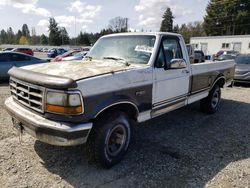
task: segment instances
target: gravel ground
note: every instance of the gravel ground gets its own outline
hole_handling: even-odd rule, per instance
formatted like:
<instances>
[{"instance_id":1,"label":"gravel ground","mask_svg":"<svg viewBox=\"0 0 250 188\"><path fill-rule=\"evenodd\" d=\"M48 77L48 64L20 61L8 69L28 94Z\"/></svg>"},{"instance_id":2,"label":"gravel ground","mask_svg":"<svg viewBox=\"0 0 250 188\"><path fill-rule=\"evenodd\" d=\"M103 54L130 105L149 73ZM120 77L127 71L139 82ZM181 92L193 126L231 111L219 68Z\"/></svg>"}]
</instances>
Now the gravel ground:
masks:
<instances>
[{"instance_id":1,"label":"gravel ground","mask_svg":"<svg viewBox=\"0 0 250 188\"><path fill-rule=\"evenodd\" d=\"M206 187L222 188L239 187L246 188L250 186L250 87L236 87L223 89L222 95L223 99L220 111L216 114L212 115L207 115L200 112L198 103L167 114L139 125L137 129L136 140L134 144L122 162L109 170L101 169L92 164L87 163L83 149L84 146L70 147L67 148L51 146L40 142L28 135L23 135L23 142L20 144L16 131L12 128L10 118L3 108L4 99L10 94L6 85L1 85L0 91L0 187L120 187L159 187L180 188L185 187L189 188Z\"/></svg>"}]
</instances>

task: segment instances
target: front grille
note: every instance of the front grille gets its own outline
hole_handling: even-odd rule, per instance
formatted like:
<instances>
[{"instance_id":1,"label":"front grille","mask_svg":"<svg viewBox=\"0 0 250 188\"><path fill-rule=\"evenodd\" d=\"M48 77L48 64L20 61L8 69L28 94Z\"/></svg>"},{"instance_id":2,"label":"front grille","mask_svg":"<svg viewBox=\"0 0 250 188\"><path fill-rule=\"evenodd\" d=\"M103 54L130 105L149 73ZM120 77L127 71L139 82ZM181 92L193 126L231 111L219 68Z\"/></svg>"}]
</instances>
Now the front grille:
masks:
<instances>
[{"instance_id":1,"label":"front grille","mask_svg":"<svg viewBox=\"0 0 250 188\"><path fill-rule=\"evenodd\" d=\"M42 112L43 114L44 110L44 88L23 82L12 78L10 80L10 88L11 94L15 100L28 107L38 112Z\"/></svg>"}]
</instances>

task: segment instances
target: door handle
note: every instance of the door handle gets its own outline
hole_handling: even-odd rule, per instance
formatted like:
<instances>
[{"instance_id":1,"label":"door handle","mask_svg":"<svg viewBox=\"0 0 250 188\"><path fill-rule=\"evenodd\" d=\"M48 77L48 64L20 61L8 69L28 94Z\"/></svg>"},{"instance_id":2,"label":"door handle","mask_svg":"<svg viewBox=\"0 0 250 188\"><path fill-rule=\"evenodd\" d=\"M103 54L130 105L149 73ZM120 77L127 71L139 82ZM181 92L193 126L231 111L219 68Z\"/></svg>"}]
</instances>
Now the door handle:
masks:
<instances>
[{"instance_id":1,"label":"door handle","mask_svg":"<svg viewBox=\"0 0 250 188\"><path fill-rule=\"evenodd\" d=\"M187 70L182 70L182 73L185 73L187 74L191 71Z\"/></svg>"}]
</instances>

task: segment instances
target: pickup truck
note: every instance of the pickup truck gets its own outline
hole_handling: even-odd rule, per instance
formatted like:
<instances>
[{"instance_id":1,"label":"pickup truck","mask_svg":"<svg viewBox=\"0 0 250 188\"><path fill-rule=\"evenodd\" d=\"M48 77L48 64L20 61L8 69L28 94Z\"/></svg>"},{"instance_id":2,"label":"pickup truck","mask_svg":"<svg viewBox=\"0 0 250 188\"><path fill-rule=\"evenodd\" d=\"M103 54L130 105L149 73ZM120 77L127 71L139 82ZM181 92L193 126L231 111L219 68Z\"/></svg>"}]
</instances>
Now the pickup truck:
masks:
<instances>
[{"instance_id":1,"label":"pickup truck","mask_svg":"<svg viewBox=\"0 0 250 188\"><path fill-rule=\"evenodd\" d=\"M121 161L128 149L132 136L133 125L142 122L195 102L200 101L201 110L209 114L215 113L219 109L221 98L221 88L233 80L235 65L234 60L190 64L186 47L182 36L178 34L158 32L156 33L125 33L108 35L100 38L82 61L55 63L28 66L20 68L13 67L9 72L11 96L5 102L5 106L19 132L26 132L43 142L54 145L65 146L84 144L89 159L104 167L109 168Z\"/></svg>"}]
</instances>

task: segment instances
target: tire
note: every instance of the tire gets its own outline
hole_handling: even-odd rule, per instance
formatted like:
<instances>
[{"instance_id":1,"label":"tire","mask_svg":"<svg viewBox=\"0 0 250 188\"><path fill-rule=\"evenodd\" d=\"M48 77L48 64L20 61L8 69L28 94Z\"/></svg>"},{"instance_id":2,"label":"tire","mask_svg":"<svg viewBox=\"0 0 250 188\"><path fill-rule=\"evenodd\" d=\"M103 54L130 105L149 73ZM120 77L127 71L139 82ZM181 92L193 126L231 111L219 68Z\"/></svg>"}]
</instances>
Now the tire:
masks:
<instances>
[{"instance_id":1,"label":"tire","mask_svg":"<svg viewBox=\"0 0 250 188\"><path fill-rule=\"evenodd\" d=\"M220 106L221 96L221 90L219 86L217 85L215 85L211 91L210 91L208 96L200 101L200 103L201 111L208 114L213 114L217 112Z\"/></svg>"},{"instance_id":2,"label":"tire","mask_svg":"<svg viewBox=\"0 0 250 188\"><path fill-rule=\"evenodd\" d=\"M107 113L104 120L104 118L100 119L95 122L88 139L86 146L87 155L89 160L95 162L96 164L105 168L109 168L120 162L126 153L128 149L129 143L130 145L131 133L130 122L128 117L125 113L121 112L114 112L112 113Z\"/></svg>"}]
</instances>

